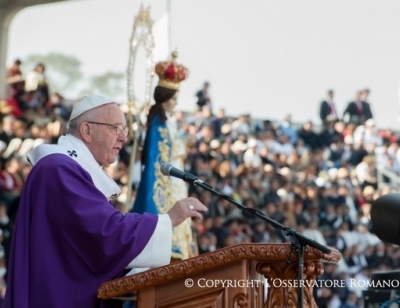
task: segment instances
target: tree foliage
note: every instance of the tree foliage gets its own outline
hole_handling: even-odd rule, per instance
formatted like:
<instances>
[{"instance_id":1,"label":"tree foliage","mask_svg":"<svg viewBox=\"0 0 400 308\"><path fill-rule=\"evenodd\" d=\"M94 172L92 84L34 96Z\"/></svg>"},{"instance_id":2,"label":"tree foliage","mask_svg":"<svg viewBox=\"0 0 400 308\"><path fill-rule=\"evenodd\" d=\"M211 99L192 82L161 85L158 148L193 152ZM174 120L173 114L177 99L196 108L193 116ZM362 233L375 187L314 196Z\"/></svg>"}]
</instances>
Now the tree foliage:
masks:
<instances>
[{"instance_id":1,"label":"tree foliage","mask_svg":"<svg viewBox=\"0 0 400 308\"><path fill-rule=\"evenodd\" d=\"M57 53L50 53L46 55L33 54L22 60L22 68L25 74L33 70L38 63L42 63L45 67L45 75L51 92L58 92L64 94L64 95L73 90L73 88L82 77L81 66L81 61L74 56Z\"/></svg>"},{"instance_id":2,"label":"tree foliage","mask_svg":"<svg viewBox=\"0 0 400 308\"><path fill-rule=\"evenodd\" d=\"M89 80L89 84L86 90L81 94L93 94L93 93L110 97L115 98L120 98L124 97L125 93L124 82L125 74L121 72L110 72L110 71L100 75L92 76Z\"/></svg>"}]
</instances>

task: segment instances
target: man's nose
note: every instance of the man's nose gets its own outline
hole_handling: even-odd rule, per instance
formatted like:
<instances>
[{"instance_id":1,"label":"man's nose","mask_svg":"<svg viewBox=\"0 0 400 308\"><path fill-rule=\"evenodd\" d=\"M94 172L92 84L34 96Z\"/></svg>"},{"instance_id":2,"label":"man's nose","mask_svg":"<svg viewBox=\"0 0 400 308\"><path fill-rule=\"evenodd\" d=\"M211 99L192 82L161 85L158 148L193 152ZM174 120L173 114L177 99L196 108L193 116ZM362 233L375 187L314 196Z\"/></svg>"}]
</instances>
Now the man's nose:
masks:
<instances>
[{"instance_id":1,"label":"man's nose","mask_svg":"<svg viewBox=\"0 0 400 308\"><path fill-rule=\"evenodd\" d=\"M127 136L125 134L121 134L119 135L118 136L118 140L124 143L127 141Z\"/></svg>"}]
</instances>

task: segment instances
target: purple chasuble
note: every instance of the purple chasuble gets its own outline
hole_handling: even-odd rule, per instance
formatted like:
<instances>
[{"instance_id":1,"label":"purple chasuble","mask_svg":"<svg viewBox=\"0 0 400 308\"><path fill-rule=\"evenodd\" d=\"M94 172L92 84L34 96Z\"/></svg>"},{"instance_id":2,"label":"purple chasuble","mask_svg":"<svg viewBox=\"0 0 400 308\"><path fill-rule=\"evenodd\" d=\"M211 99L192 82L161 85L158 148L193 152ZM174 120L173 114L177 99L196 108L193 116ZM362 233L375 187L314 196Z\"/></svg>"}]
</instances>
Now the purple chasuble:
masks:
<instances>
[{"instance_id":1,"label":"purple chasuble","mask_svg":"<svg viewBox=\"0 0 400 308\"><path fill-rule=\"evenodd\" d=\"M142 215L130 213L125 215L114 209L105 197L94 185L90 175L75 161L63 154L51 154L41 159L30 172L21 198L14 231L9 264L5 307L22 308L55 307L60 308L83 307L87 308L104 306L105 302L97 299L97 289L104 282L123 276L124 268L143 250L153 233L159 217L150 213Z\"/></svg>"}]
</instances>

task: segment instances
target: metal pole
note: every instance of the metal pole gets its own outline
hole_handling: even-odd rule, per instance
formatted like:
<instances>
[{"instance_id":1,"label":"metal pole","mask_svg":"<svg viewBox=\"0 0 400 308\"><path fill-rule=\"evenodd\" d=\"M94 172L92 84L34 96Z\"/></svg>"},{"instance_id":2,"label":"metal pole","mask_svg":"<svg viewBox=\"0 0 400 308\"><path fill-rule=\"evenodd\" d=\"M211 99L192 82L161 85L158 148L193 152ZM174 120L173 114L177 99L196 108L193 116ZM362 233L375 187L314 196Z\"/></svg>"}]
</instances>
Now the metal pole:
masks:
<instances>
[{"instance_id":1,"label":"metal pole","mask_svg":"<svg viewBox=\"0 0 400 308\"><path fill-rule=\"evenodd\" d=\"M172 51L172 32L171 27L172 23L171 12L171 0L167 0L167 6L168 24L168 49L170 54Z\"/></svg>"},{"instance_id":2,"label":"metal pole","mask_svg":"<svg viewBox=\"0 0 400 308\"><path fill-rule=\"evenodd\" d=\"M132 207L131 196L132 198L132 187L133 171L135 163L136 154L138 141L138 131L133 129L133 126L135 122L133 111L133 104L132 102L128 102L128 107L129 111L128 115L129 131L129 135L133 142L130 155L128 168L127 195L126 202L125 200L124 213L125 213L130 211Z\"/></svg>"}]
</instances>

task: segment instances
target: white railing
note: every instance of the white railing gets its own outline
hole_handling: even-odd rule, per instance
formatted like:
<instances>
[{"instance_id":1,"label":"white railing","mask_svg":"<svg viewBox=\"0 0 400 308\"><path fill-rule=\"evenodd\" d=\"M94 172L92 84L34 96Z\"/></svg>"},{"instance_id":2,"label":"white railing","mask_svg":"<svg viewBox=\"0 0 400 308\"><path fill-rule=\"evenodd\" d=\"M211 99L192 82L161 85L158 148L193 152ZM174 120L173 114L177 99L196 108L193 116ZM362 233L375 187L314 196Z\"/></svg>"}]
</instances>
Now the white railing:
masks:
<instances>
[{"instance_id":1,"label":"white railing","mask_svg":"<svg viewBox=\"0 0 400 308\"><path fill-rule=\"evenodd\" d=\"M390 186L394 189L399 189L400 187L400 176L397 174L386 169L382 168L377 168L377 173L378 189L382 189L385 186ZM384 180L384 176L390 179L391 180L390 183L385 183Z\"/></svg>"}]
</instances>

